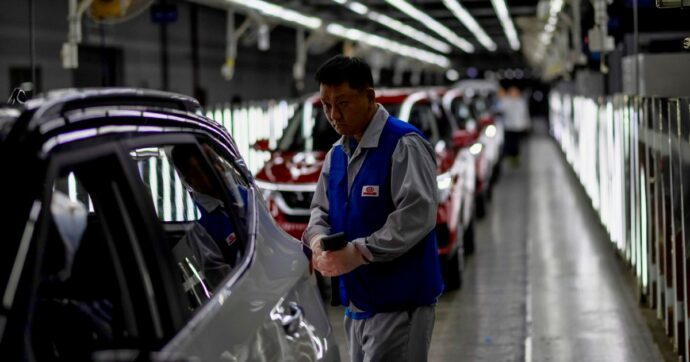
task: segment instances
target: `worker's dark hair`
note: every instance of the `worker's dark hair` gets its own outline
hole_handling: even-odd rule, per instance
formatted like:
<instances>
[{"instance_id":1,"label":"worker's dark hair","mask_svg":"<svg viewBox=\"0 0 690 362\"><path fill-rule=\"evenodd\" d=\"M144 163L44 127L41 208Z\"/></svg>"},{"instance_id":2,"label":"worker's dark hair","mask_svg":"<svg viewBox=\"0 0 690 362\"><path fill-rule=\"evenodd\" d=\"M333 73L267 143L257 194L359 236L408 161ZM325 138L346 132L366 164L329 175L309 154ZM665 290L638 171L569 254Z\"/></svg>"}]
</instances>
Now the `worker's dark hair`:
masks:
<instances>
[{"instance_id":1,"label":"worker's dark hair","mask_svg":"<svg viewBox=\"0 0 690 362\"><path fill-rule=\"evenodd\" d=\"M184 175L187 174L191 166L191 159L203 160L203 157L200 152L197 146L193 144L181 144L173 147L171 152L172 162L174 166L178 169L178 171Z\"/></svg>"},{"instance_id":2,"label":"worker's dark hair","mask_svg":"<svg viewBox=\"0 0 690 362\"><path fill-rule=\"evenodd\" d=\"M352 89L363 90L369 87L373 87L373 79L371 70L368 64L360 58L354 57L349 57L341 55L336 55L328 60L320 66L315 75L315 79L319 84L332 85L338 85L347 82Z\"/></svg>"}]
</instances>

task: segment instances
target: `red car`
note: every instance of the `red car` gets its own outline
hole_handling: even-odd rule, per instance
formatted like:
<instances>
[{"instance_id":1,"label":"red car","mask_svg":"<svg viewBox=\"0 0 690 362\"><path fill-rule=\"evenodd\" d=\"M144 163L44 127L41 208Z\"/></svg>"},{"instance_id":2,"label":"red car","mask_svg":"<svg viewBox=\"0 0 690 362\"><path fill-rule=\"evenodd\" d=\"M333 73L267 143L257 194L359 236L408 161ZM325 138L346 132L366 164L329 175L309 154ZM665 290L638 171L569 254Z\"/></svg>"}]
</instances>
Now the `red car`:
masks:
<instances>
[{"instance_id":1,"label":"red car","mask_svg":"<svg viewBox=\"0 0 690 362\"><path fill-rule=\"evenodd\" d=\"M496 117L491 107L492 97L495 92L495 87L492 82L474 80L461 83L460 85L443 92L442 99L443 108L451 123L453 130L463 129L477 135L477 143L471 147L471 151L475 157L477 174L475 191L476 207L478 217L484 217L486 210L487 202L490 198L493 185L500 174L500 165L503 146L504 132L502 122L496 122Z\"/></svg>"},{"instance_id":2,"label":"red car","mask_svg":"<svg viewBox=\"0 0 690 362\"><path fill-rule=\"evenodd\" d=\"M446 289L455 289L461 287L462 259L464 246L474 248L474 211L475 161L468 148L475 142L476 136L464 130L453 130L433 90L398 89L400 90L378 90L376 101L381 104L393 115L416 126L427 138L435 149L437 157L437 176L439 199L436 230ZM324 158L331 147L340 137L333 129L322 110L319 95L315 94L304 101L290 121L269 160L256 175L256 183L262 188L271 213L281 227L296 238L300 238L309 220L311 202ZM268 141L262 140L255 145L256 149L267 150Z\"/></svg>"}]
</instances>

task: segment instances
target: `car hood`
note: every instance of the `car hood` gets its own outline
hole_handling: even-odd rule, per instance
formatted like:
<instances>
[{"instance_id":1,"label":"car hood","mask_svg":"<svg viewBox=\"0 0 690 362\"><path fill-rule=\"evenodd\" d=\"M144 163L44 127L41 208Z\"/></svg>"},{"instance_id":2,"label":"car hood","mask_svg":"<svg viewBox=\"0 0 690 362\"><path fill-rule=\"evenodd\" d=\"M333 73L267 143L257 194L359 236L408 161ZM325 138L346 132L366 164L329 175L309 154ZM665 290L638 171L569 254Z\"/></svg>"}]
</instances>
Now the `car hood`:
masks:
<instances>
[{"instance_id":1,"label":"car hood","mask_svg":"<svg viewBox=\"0 0 690 362\"><path fill-rule=\"evenodd\" d=\"M315 151L311 152L274 152L269 160L256 175L256 179L273 183L286 183L290 184L313 183L317 183L326 153L321 151Z\"/></svg>"}]
</instances>

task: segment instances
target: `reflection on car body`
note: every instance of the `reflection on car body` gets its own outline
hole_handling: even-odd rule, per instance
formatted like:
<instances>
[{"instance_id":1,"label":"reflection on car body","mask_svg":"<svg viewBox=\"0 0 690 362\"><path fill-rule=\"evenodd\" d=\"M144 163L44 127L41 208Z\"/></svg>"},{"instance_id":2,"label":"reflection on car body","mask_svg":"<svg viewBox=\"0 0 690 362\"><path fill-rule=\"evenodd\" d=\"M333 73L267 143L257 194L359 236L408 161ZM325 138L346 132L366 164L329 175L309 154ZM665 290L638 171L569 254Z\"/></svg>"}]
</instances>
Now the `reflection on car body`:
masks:
<instances>
[{"instance_id":1,"label":"reflection on car body","mask_svg":"<svg viewBox=\"0 0 690 362\"><path fill-rule=\"evenodd\" d=\"M3 360L232 360L279 360L287 357L304 360L338 360L338 350L300 243L282 232L272 220L228 132L201 115L197 101L170 93L129 89L98 89L53 92L19 107L0 109L0 166L15 173L0 180L1 188L13 191L0 208L0 221L5 232L0 249L0 289L3 297L0 312L0 355Z\"/></svg>"}]
</instances>

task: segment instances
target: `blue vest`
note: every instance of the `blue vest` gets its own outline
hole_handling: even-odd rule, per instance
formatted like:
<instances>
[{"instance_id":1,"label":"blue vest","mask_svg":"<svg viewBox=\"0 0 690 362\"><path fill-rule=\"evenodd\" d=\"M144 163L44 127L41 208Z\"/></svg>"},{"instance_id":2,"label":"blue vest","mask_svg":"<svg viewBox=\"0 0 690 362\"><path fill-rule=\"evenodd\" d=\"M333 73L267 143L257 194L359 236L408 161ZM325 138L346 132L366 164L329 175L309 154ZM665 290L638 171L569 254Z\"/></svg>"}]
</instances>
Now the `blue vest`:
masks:
<instances>
[{"instance_id":1,"label":"blue vest","mask_svg":"<svg viewBox=\"0 0 690 362\"><path fill-rule=\"evenodd\" d=\"M332 150L328 184L329 218L332 233L345 232L348 241L368 236L383 227L389 214L395 209L390 191L391 175L391 159L399 139L406 134L413 132L422 135L416 128L392 117L388 117L382 132L378 147L368 149L363 165L353 181L351 192L348 198L347 157L340 144ZM426 237L403 255L391 261L371 263L360 267L340 277L340 300L343 305L348 306L350 302L369 314L374 313L408 310L415 307L434 304L444 288L440 270L435 233L433 229Z\"/></svg>"},{"instance_id":2,"label":"blue vest","mask_svg":"<svg viewBox=\"0 0 690 362\"><path fill-rule=\"evenodd\" d=\"M231 267L234 267L241 249L240 243L232 225L228 215L219 207L210 212L206 211L201 205L197 205L197 208L200 212L201 216L198 221L206 230L216 243L222 253L225 260Z\"/></svg>"}]
</instances>

